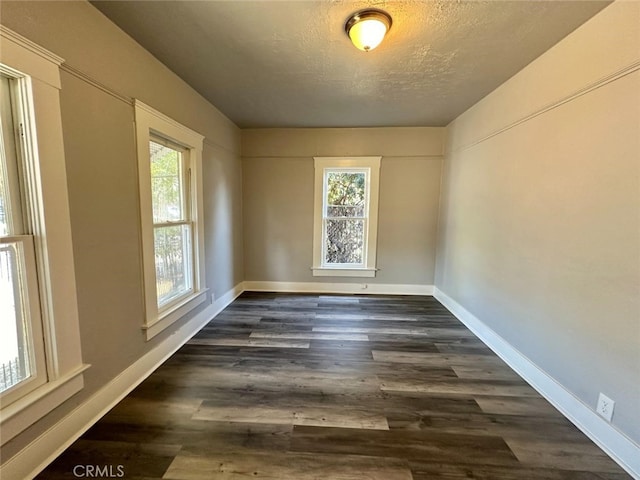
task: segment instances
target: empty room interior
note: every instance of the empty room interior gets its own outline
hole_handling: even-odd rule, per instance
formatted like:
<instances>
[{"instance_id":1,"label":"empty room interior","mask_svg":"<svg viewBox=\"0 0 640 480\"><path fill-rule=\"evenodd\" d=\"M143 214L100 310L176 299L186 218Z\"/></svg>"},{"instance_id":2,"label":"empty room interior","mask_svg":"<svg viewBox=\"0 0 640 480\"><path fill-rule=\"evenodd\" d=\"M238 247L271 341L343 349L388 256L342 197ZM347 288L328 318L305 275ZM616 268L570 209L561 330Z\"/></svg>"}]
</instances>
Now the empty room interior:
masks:
<instances>
[{"instance_id":1,"label":"empty room interior","mask_svg":"<svg viewBox=\"0 0 640 480\"><path fill-rule=\"evenodd\" d=\"M1 148L0 169L0 475L3 480L42 478L377 480L603 480L640 479L640 1L307 0L303 1L0 1Z\"/></svg>"}]
</instances>

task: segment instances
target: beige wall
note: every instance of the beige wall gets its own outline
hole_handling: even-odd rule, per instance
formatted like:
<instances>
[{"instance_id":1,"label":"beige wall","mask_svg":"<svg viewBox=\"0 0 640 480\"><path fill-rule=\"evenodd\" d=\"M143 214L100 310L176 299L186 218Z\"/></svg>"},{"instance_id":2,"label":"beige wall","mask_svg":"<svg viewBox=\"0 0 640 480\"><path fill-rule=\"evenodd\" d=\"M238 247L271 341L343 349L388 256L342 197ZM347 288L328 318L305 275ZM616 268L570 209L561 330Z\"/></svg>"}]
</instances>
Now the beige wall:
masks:
<instances>
[{"instance_id":1,"label":"beige wall","mask_svg":"<svg viewBox=\"0 0 640 480\"><path fill-rule=\"evenodd\" d=\"M85 400L184 323L180 321L148 343L142 332L143 310L138 189L132 99L136 98L206 136L203 155L206 260L208 286L217 298L243 280L242 254L240 130L224 116L88 3L82 2L2 2L1 22L7 27L63 57L61 102L80 319L83 359L92 366L85 374L86 389L2 448L3 463L77 405Z\"/></svg>"},{"instance_id":2,"label":"beige wall","mask_svg":"<svg viewBox=\"0 0 640 480\"><path fill-rule=\"evenodd\" d=\"M136 166L131 98L137 98L206 136L204 153L207 283L217 297L242 280L302 282L347 280L311 277L313 214L313 156L382 155L378 262L381 272L367 283L402 284L433 284L436 259L436 224L439 217L436 284L591 407L601 390L617 401L614 425L638 442L640 435L637 407L640 402L640 335L638 293L640 286L639 169L640 85L638 69L616 78L614 74L638 61L640 3L616 3L587 23L450 125L440 214L438 209L444 128L312 129L238 130L230 121L86 2L1 2L1 23L66 59L61 97L84 362L90 363L84 391L2 448L5 461L169 335L169 331L146 343L140 328L143 318Z\"/></svg>"},{"instance_id":3,"label":"beige wall","mask_svg":"<svg viewBox=\"0 0 640 480\"><path fill-rule=\"evenodd\" d=\"M370 283L389 284L432 285L435 265L435 247L442 157L443 128L364 128L359 129L259 129L242 131L244 244L245 281ZM380 195L377 261L380 270L375 278L313 277L310 270L312 263L314 167L313 156L342 156L382 155L380 183Z\"/></svg>"},{"instance_id":4,"label":"beige wall","mask_svg":"<svg viewBox=\"0 0 640 480\"><path fill-rule=\"evenodd\" d=\"M592 409L601 391L616 401L613 424L636 442L640 442L640 253L640 47L640 2L615 2L452 123L447 130L448 135L439 236L436 285L515 347Z\"/></svg>"}]
</instances>

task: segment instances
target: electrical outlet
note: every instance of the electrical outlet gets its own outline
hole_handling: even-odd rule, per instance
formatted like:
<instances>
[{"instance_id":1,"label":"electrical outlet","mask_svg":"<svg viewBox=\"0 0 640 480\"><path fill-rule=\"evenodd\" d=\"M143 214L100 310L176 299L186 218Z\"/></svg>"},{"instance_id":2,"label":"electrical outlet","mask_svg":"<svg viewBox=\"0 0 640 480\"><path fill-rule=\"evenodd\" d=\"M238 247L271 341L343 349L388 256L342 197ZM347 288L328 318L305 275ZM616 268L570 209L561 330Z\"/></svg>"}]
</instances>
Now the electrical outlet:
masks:
<instances>
[{"instance_id":1,"label":"electrical outlet","mask_svg":"<svg viewBox=\"0 0 640 480\"><path fill-rule=\"evenodd\" d=\"M611 422L613 414L615 403L614 401L602 393L600 393L598 399L597 407L596 412L607 421Z\"/></svg>"}]
</instances>

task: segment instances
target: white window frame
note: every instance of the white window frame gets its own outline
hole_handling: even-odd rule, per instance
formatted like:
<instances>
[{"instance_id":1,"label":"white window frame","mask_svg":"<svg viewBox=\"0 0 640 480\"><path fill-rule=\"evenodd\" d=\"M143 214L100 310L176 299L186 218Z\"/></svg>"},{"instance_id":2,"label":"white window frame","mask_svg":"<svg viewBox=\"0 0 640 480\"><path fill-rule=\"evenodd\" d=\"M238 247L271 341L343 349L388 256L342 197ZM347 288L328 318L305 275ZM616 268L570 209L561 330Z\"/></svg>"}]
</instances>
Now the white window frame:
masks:
<instances>
[{"instance_id":1,"label":"white window frame","mask_svg":"<svg viewBox=\"0 0 640 480\"><path fill-rule=\"evenodd\" d=\"M314 223L313 246L313 263L312 270L313 276L368 277L375 277L377 270L376 265L379 192L379 179L381 156L366 156L361 157L314 157ZM337 265L327 264L325 260L325 228L326 214L326 182L327 174L332 171L343 171L362 172L366 174L365 222L366 226L364 234L363 263L356 265L341 264Z\"/></svg>"},{"instance_id":2,"label":"white window frame","mask_svg":"<svg viewBox=\"0 0 640 480\"><path fill-rule=\"evenodd\" d=\"M0 24L0 69L3 75L13 78L18 85L20 108L18 120L20 131L20 161L26 173L21 183L28 209L30 235L17 236L24 245L33 244L34 259L25 261L36 264L36 271L26 266L37 278L31 281L30 295L37 291L39 302L43 340L45 371L41 373L43 382L23 395L12 398L0 407L1 445L5 444L84 388L83 372L90 366L82 363L80 335L67 184L60 103L60 66L64 60Z\"/></svg>"},{"instance_id":3,"label":"white window frame","mask_svg":"<svg viewBox=\"0 0 640 480\"><path fill-rule=\"evenodd\" d=\"M145 321L142 327L148 341L207 300L207 293L205 273L202 177L202 153L204 136L182 125L140 101L136 99L134 103L137 147L140 202L145 308ZM191 174L189 183L190 191L190 219L193 229L192 234L193 290L189 293L159 310L156 283L153 211L152 204L151 171L149 143L154 139L161 138L184 148L189 158Z\"/></svg>"},{"instance_id":4,"label":"white window frame","mask_svg":"<svg viewBox=\"0 0 640 480\"><path fill-rule=\"evenodd\" d=\"M185 299L194 293L193 257L192 259L194 237L193 236L195 224L191 217L193 198L191 184L191 170L190 151L188 148L175 144L164 137L153 134L150 137L150 141L156 144L163 145L180 154L180 172L179 177L181 181L180 189L182 198L180 199L181 209L183 214L181 220L160 222L160 223L153 222L154 237L156 230L169 227L188 226L190 230L188 242L189 254L189 263L186 273L190 276L189 280L190 288L185 292L170 299L165 303L158 306L160 317L166 311L172 309L174 305L181 303Z\"/></svg>"}]
</instances>

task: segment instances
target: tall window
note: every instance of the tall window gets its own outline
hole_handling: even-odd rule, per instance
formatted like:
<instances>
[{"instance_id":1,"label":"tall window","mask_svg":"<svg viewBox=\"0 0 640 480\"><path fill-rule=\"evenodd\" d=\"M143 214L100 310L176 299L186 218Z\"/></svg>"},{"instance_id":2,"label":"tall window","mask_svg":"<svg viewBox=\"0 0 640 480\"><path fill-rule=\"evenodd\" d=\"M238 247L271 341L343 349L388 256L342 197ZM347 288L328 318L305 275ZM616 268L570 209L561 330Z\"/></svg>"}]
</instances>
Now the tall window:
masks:
<instances>
[{"instance_id":1,"label":"tall window","mask_svg":"<svg viewBox=\"0 0 640 480\"><path fill-rule=\"evenodd\" d=\"M0 24L0 165L0 413L1 445L9 441L83 388L83 371L89 366L82 364L70 220L66 178L59 91L61 87L59 69L62 59L6 28Z\"/></svg>"},{"instance_id":2,"label":"tall window","mask_svg":"<svg viewBox=\"0 0 640 480\"><path fill-rule=\"evenodd\" d=\"M19 142L19 128L14 120L19 114L19 100L21 95L18 79L0 75L0 124L2 132L0 139L0 396L4 403L23 395L46 382L47 375L44 360L44 349L36 267L34 237L28 220L25 193L21 187L22 166L18 160Z\"/></svg>"},{"instance_id":3,"label":"tall window","mask_svg":"<svg viewBox=\"0 0 640 480\"><path fill-rule=\"evenodd\" d=\"M142 229L146 316L144 328L149 339L206 300L204 269L204 248L202 212L201 164L203 137L144 104L136 100L135 104Z\"/></svg>"},{"instance_id":4,"label":"tall window","mask_svg":"<svg viewBox=\"0 0 640 480\"><path fill-rule=\"evenodd\" d=\"M188 150L178 145L172 145L164 139L153 136L149 143L150 151L152 200L157 302L161 310L193 292L193 227L190 215L190 193L189 185L190 171Z\"/></svg>"},{"instance_id":5,"label":"tall window","mask_svg":"<svg viewBox=\"0 0 640 480\"><path fill-rule=\"evenodd\" d=\"M315 276L347 276L374 277L376 270L376 247L379 173L380 157L355 157L349 158L315 157L315 207L313 272Z\"/></svg>"}]
</instances>

